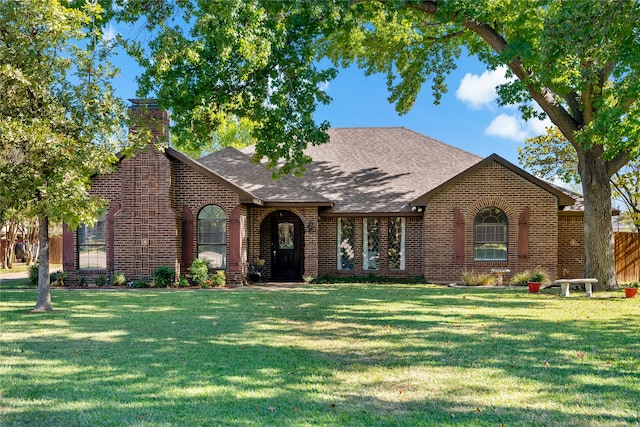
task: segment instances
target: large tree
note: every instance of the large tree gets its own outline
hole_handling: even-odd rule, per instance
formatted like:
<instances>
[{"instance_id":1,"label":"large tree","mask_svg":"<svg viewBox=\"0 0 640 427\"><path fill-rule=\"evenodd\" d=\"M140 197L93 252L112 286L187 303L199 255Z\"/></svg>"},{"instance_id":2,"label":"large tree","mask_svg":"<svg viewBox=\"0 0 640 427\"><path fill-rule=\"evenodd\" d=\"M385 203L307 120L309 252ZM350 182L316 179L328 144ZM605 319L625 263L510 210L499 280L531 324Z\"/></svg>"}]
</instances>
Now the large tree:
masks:
<instances>
[{"instance_id":1,"label":"large tree","mask_svg":"<svg viewBox=\"0 0 640 427\"><path fill-rule=\"evenodd\" d=\"M90 175L106 170L115 159L112 135L118 135L126 113L123 103L114 98L109 81L117 72L105 61L107 51L101 37L99 21L102 10L98 4L88 2L70 6L59 1L22 0L0 2L0 123L0 196L5 207L13 207L27 217L38 218L40 247L38 295L35 310L51 310L48 239L49 223L63 221L72 225L94 221L104 202L88 194Z\"/></svg>"},{"instance_id":2,"label":"large tree","mask_svg":"<svg viewBox=\"0 0 640 427\"><path fill-rule=\"evenodd\" d=\"M490 70L505 65L512 82L499 87L500 103L519 105L525 118L546 114L576 150L585 203L586 275L595 277L607 288L616 288L612 246L610 177L625 164L638 148L639 118L640 2L633 0L499 0L429 0L419 1L381 0L292 1L282 2L251 0L239 2L201 0L151 3L131 0L124 11L129 17L146 14L157 35L148 46L131 46L147 70L140 80L142 92L156 92L162 104L172 109L176 123L173 132L205 136L218 125L220 115L235 114L255 121L256 159L265 156L271 166L280 165L282 173L299 172L309 160L303 153L305 146L325 142L328 123L315 123L313 116L317 103L330 101L320 84L336 76L337 69L320 69L318 59L330 58L336 67L357 64L367 73L386 73L391 101L402 114L412 107L420 89L429 81L436 104L446 90L445 79L463 52L480 59ZM531 102L537 103L544 113L537 113Z\"/></svg>"},{"instance_id":3,"label":"large tree","mask_svg":"<svg viewBox=\"0 0 640 427\"><path fill-rule=\"evenodd\" d=\"M581 179L578 170L578 159L576 151L556 127L546 129L546 134L527 139L524 146L518 148L520 163L534 172L535 175L548 180L559 180L571 185L579 184ZM622 202L627 211L623 213L622 219L631 222L638 232L640 232L640 159L634 157L624 166L614 173L610 179L610 183L614 199Z\"/></svg>"}]
</instances>

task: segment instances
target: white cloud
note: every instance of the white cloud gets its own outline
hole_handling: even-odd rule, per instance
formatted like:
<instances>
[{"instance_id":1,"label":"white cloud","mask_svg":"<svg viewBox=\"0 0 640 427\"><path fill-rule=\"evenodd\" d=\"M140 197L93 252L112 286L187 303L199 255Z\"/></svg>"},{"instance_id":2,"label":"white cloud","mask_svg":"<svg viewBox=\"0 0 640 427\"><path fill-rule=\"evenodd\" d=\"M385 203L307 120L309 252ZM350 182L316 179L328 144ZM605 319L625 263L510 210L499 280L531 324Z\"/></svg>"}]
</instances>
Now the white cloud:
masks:
<instances>
[{"instance_id":1,"label":"white cloud","mask_svg":"<svg viewBox=\"0 0 640 427\"><path fill-rule=\"evenodd\" d=\"M497 99L496 87L509 81L511 81L505 77L506 67L500 67L492 71L485 71L480 75L468 73L462 79L459 87L456 92L457 99L468 105L470 108L479 109L485 106L489 106Z\"/></svg>"},{"instance_id":2,"label":"white cloud","mask_svg":"<svg viewBox=\"0 0 640 427\"><path fill-rule=\"evenodd\" d=\"M108 24L104 29L102 35L102 37L103 41L107 41L105 42L111 41L116 38L117 34L118 34L116 29L112 24Z\"/></svg>"},{"instance_id":3,"label":"white cloud","mask_svg":"<svg viewBox=\"0 0 640 427\"><path fill-rule=\"evenodd\" d=\"M329 91L330 83L329 81L326 81L324 82L319 83L319 89L325 92Z\"/></svg>"},{"instance_id":4,"label":"white cloud","mask_svg":"<svg viewBox=\"0 0 640 427\"><path fill-rule=\"evenodd\" d=\"M496 117L485 130L485 134L513 140L519 142L524 142L525 139L545 133L545 128L552 125L548 118L542 121L537 119L533 119L526 121L516 116L505 114L503 113Z\"/></svg>"},{"instance_id":5,"label":"white cloud","mask_svg":"<svg viewBox=\"0 0 640 427\"><path fill-rule=\"evenodd\" d=\"M523 141L528 135L523 125L524 123L516 117L506 114L501 114L493 119L485 131L486 134L500 137L517 141Z\"/></svg>"}]
</instances>

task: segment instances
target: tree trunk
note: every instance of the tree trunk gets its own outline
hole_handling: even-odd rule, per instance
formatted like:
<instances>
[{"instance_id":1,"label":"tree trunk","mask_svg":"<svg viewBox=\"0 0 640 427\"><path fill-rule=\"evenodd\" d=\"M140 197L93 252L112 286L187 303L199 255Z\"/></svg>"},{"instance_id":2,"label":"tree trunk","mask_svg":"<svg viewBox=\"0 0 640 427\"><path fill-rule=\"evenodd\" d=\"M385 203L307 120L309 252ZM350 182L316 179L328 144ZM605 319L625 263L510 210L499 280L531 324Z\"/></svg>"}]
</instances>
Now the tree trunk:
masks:
<instances>
[{"instance_id":1,"label":"tree trunk","mask_svg":"<svg viewBox=\"0 0 640 427\"><path fill-rule=\"evenodd\" d=\"M584 198L584 220L585 258L584 273L585 277L592 277L598 279L598 284L594 286L595 290L618 290L615 271L613 232L611 217L612 212L610 178L605 161L603 160L601 146L595 146L579 154L579 171L581 179Z\"/></svg>"},{"instance_id":2,"label":"tree trunk","mask_svg":"<svg viewBox=\"0 0 640 427\"><path fill-rule=\"evenodd\" d=\"M11 218L7 226L5 235L6 245L3 263L7 269L13 268L13 264L15 257L15 248L18 226L16 219Z\"/></svg>"},{"instance_id":3,"label":"tree trunk","mask_svg":"<svg viewBox=\"0 0 640 427\"><path fill-rule=\"evenodd\" d=\"M38 296L36 305L33 311L52 311L50 289L49 262L48 216L44 216L39 218L39 230L38 234L39 238L39 248L38 292Z\"/></svg>"},{"instance_id":4,"label":"tree trunk","mask_svg":"<svg viewBox=\"0 0 640 427\"><path fill-rule=\"evenodd\" d=\"M24 234L25 247L26 259L27 265L31 265L35 263L38 256L38 228L37 221L30 220L26 227L26 231Z\"/></svg>"}]
</instances>

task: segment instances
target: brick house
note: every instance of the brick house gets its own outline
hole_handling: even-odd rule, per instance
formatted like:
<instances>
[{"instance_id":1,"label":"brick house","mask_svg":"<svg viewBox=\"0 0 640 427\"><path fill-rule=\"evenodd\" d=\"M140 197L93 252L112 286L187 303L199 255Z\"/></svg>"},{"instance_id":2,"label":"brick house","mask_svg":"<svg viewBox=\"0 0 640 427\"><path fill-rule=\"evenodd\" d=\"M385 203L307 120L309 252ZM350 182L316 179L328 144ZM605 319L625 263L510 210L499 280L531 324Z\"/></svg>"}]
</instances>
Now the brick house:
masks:
<instances>
[{"instance_id":1,"label":"brick house","mask_svg":"<svg viewBox=\"0 0 640 427\"><path fill-rule=\"evenodd\" d=\"M465 271L486 272L499 267L515 272L542 267L553 277L582 277L583 223L578 196L538 179L495 154L485 159L404 128L346 128L329 130L330 142L306 150L313 160L303 177L284 176L274 182L267 167L250 162L251 152L227 148L196 160L172 148L160 150L152 143L132 157L121 159L114 173L93 178L91 192L109 200L108 213L94 225L64 231L63 267L72 281L84 277L90 284L96 277L121 272L129 279L150 277L158 266L166 264L185 274L195 257L209 258L213 267L226 270L228 284L239 285L246 279L249 263L265 259L263 274L267 280L299 280L306 275L315 277L382 276L402 278L423 277L432 282L458 282ZM133 111L155 120L152 132L158 137L167 134L169 115L152 104L138 110L141 101L134 101Z\"/></svg>"}]
</instances>

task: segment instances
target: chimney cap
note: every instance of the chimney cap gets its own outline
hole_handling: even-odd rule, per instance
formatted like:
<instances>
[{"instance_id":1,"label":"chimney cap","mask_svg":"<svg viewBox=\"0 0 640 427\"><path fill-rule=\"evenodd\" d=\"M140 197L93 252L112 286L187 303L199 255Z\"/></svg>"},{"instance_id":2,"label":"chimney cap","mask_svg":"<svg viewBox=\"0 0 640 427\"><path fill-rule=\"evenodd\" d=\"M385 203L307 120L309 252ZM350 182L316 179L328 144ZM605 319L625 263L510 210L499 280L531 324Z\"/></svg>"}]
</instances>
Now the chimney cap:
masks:
<instances>
[{"instance_id":1,"label":"chimney cap","mask_svg":"<svg viewBox=\"0 0 640 427\"><path fill-rule=\"evenodd\" d=\"M132 104L133 105L129 108L136 109L142 108L149 109L158 109L158 103L157 99L153 98L144 99L134 98L133 99L129 99L129 100Z\"/></svg>"}]
</instances>

